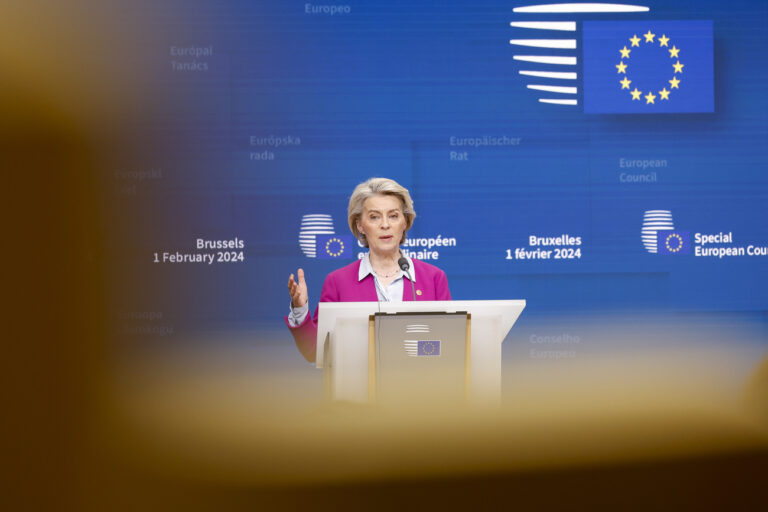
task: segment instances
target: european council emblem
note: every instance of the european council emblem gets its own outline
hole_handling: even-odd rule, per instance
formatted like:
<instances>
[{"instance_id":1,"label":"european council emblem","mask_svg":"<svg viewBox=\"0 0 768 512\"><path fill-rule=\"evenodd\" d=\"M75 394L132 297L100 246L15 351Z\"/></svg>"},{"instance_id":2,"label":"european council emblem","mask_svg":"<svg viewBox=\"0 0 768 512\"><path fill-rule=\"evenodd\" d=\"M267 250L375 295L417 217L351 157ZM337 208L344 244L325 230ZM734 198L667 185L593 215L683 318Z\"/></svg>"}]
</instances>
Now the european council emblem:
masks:
<instances>
[{"instance_id":1,"label":"european council emblem","mask_svg":"<svg viewBox=\"0 0 768 512\"><path fill-rule=\"evenodd\" d=\"M353 237L350 235L316 235L316 250L317 258L322 259L326 259L347 258L352 257L353 249Z\"/></svg>"},{"instance_id":2,"label":"european council emblem","mask_svg":"<svg viewBox=\"0 0 768 512\"><path fill-rule=\"evenodd\" d=\"M714 113L714 81L712 21L650 21L584 21L582 36L583 44L584 108L585 113Z\"/></svg>"},{"instance_id":3,"label":"european council emblem","mask_svg":"<svg viewBox=\"0 0 768 512\"><path fill-rule=\"evenodd\" d=\"M682 231L663 231L658 233L658 254L690 254L690 233Z\"/></svg>"},{"instance_id":4,"label":"european council emblem","mask_svg":"<svg viewBox=\"0 0 768 512\"><path fill-rule=\"evenodd\" d=\"M441 340L404 340L404 347L407 355L411 357L439 357L441 354Z\"/></svg>"}]
</instances>

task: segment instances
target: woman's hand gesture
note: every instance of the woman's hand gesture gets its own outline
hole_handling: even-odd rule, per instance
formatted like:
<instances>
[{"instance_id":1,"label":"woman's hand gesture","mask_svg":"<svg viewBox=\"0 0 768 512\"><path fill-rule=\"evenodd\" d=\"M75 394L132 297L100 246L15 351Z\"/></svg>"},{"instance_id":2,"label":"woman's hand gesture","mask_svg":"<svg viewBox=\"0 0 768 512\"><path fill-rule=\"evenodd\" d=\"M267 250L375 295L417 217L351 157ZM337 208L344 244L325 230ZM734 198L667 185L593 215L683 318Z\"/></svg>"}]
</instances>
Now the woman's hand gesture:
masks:
<instances>
[{"instance_id":1,"label":"woman's hand gesture","mask_svg":"<svg viewBox=\"0 0 768 512\"><path fill-rule=\"evenodd\" d=\"M291 304L294 308L303 306L307 304L308 298L307 286L306 283L303 269L299 268L297 274L298 282L294 280L294 274L289 275L288 287L291 298Z\"/></svg>"}]
</instances>

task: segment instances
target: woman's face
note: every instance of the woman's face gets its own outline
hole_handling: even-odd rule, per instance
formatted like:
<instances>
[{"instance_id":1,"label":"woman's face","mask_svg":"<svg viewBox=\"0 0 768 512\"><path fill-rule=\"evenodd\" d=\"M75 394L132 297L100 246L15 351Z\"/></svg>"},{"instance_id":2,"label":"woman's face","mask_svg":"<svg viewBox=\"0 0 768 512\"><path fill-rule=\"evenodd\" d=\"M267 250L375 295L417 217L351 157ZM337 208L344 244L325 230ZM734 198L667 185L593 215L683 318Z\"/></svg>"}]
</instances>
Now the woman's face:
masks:
<instances>
[{"instance_id":1,"label":"woman's face","mask_svg":"<svg viewBox=\"0 0 768 512\"><path fill-rule=\"evenodd\" d=\"M377 195L367 199L363 205L363 211L360 218L357 222L357 230L365 235L371 251L382 254L395 253L399 250L399 245L406 227L406 218L403 213L402 204L398 197L390 195Z\"/></svg>"}]
</instances>

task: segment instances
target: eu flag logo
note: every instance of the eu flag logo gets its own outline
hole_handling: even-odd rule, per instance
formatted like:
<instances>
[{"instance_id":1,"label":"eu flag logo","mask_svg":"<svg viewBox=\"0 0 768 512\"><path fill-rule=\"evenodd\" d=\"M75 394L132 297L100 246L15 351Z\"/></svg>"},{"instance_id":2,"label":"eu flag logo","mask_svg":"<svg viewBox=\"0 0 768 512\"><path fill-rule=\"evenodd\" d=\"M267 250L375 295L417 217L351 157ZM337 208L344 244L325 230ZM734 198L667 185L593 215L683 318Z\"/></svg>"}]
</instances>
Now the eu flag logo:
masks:
<instances>
[{"instance_id":1,"label":"eu flag logo","mask_svg":"<svg viewBox=\"0 0 768 512\"><path fill-rule=\"evenodd\" d=\"M584 112L589 113L692 113L714 112L714 78L712 21L650 21L614 22L584 21L582 34L583 46Z\"/></svg>"},{"instance_id":2,"label":"eu flag logo","mask_svg":"<svg viewBox=\"0 0 768 512\"><path fill-rule=\"evenodd\" d=\"M352 258L353 237L350 235L316 235L316 250L317 258L321 259Z\"/></svg>"},{"instance_id":3,"label":"eu flag logo","mask_svg":"<svg viewBox=\"0 0 768 512\"><path fill-rule=\"evenodd\" d=\"M418 340L417 356L440 356L441 342L438 340Z\"/></svg>"},{"instance_id":4,"label":"eu flag logo","mask_svg":"<svg viewBox=\"0 0 768 512\"><path fill-rule=\"evenodd\" d=\"M682 231L660 231L658 234L657 244L658 254L690 254L690 233Z\"/></svg>"}]
</instances>

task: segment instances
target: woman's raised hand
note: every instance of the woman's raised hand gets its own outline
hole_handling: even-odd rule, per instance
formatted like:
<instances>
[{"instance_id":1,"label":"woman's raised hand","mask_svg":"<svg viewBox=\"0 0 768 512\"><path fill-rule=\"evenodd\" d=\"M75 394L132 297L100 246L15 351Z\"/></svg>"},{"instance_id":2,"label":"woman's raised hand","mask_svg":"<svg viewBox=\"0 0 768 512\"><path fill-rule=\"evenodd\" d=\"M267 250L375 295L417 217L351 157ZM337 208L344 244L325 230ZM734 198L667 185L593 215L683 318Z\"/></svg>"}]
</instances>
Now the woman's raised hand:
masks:
<instances>
[{"instance_id":1,"label":"woman's raised hand","mask_svg":"<svg viewBox=\"0 0 768 512\"><path fill-rule=\"evenodd\" d=\"M289 276L288 286L292 307L301 307L307 304L308 298L307 286L306 283L303 269L299 268L297 274L298 282L294 280L294 273Z\"/></svg>"}]
</instances>

